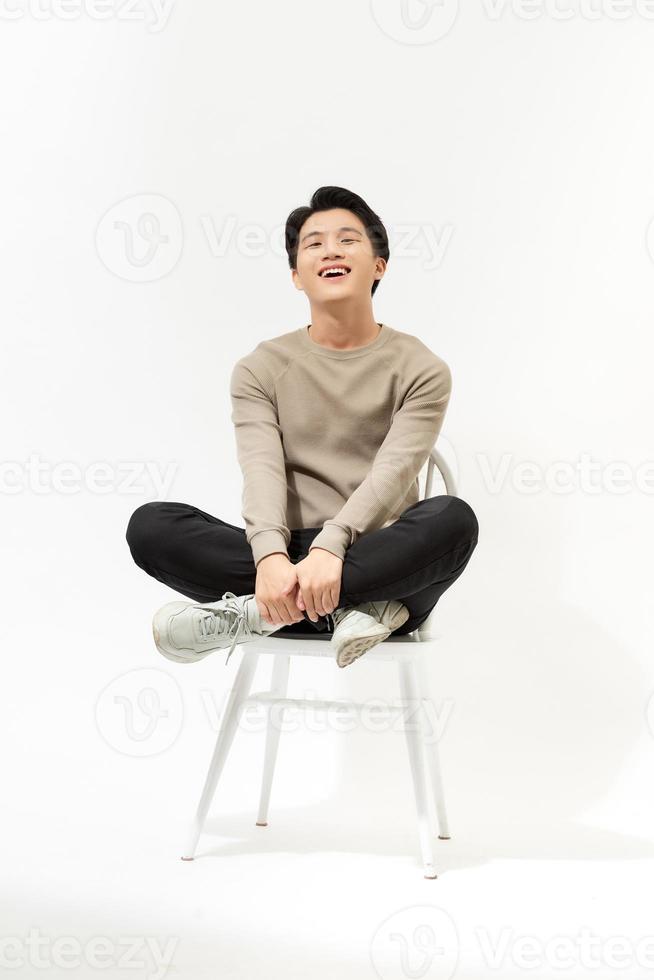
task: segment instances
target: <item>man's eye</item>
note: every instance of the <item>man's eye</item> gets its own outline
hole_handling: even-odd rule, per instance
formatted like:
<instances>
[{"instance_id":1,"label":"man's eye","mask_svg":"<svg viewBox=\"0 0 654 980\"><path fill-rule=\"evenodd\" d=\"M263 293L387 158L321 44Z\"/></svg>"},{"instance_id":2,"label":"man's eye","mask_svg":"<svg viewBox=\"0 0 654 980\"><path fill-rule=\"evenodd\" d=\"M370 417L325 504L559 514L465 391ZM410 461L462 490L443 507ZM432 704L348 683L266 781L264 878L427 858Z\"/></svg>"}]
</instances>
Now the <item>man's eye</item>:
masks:
<instances>
[{"instance_id":1,"label":"man's eye","mask_svg":"<svg viewBox=\"0 0 654 980\"><path fill-rule=\"evenodd\" d=\"M356 242L359 240L349 239L344 239L341 241L350 243L352 242ZM323 243L319 242L315 241L317 242L313 242L307 247L311 248L315 245L319 245Z\"/></svg>"}]
</instances>

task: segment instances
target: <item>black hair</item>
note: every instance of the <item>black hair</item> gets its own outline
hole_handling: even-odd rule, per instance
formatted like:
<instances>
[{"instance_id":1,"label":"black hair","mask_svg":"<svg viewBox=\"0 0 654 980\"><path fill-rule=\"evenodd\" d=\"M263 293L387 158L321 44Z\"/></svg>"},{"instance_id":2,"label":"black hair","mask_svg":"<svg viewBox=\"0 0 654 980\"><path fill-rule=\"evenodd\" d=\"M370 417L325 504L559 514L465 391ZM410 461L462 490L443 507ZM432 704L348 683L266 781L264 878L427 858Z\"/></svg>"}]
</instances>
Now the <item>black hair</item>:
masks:
<instances>
[{"instance_id":1,"label":"black hair","mask_svg":"<svg viewBox=\"0 0 654 980\"><path fill-rule=\"evenodd\" d=\"M290 269L296 269L300 230L308 218L315 213L335 208L347 209L357 215L362 222L373 249L374 255L388 261L389 255L389 246L386 230L381 220L362 198L354 192L338 186L324 186L317 189L312 195L309 206L302 206L293 210L287 218L285 233L285 243ZM371 296L375 293L380 281L376 279L371 286Z\"/></svg>"}]
</instances>

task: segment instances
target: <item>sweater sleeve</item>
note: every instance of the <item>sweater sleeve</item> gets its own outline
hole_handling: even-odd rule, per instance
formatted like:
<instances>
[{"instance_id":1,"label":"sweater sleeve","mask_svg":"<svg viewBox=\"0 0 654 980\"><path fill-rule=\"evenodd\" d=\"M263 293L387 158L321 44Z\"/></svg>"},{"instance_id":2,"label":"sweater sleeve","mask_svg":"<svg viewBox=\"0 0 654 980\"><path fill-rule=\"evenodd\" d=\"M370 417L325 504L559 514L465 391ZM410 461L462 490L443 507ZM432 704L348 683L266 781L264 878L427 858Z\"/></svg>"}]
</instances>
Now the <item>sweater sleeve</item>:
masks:
<instances>
[{"instance_id":1,"label":"sweater sleeve","mask_svg":"<svg viewBox=\"0 0 654 980\"><path fill-rule=\"evenodd\" d=\"M324 522L321 530L314 538L309 549L320 547L344 559L347 548L369 530L376 529L397 512L434 445L441 429L451 392L451 373L447 364L441 358L424 365L406 393L400 407L393 416L390 428L375 456L371 467L364 479L333 518Z\"/></svg>"},{"instance_id":2,"label":"sweater sleeve","mask_svg":"<svg viewBox=\"0 0 654 980\"><path fill-rule=\"evenodd\" d=\"M277 552L288 554L287 548L291 535L286 523L287 491L286 471L281 429L273 400L257 377L242 361L238 361L232 371L230 382L230 392L238 461L243 475L242 514L245 523L246 537L251 548L255 565L268 555Z\"/></svg>"}]
</instances>

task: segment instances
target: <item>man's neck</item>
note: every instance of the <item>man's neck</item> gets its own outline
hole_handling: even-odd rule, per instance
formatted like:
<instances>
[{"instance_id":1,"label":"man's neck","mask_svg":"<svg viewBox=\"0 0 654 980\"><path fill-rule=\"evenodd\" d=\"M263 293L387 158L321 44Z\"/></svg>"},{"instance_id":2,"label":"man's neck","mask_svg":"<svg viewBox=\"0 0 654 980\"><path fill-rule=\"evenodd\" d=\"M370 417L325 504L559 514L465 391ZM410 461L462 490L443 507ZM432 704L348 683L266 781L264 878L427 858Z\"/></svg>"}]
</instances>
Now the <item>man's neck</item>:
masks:
<instances>
[{"instance_id":1,"label":"man's neck","mask_svg":"<svg viewBox=\"0 0 654 980\"><path fill-rule=\"evenodd\" d=\"M375 321L371 308L363 317L357 313L346 314L342 316L313 309L310 327L308 334L314 342L328 348L339 350L347 350L364 346L372 342L380 334L380 324Z\"/></svg>"}]
</instances>

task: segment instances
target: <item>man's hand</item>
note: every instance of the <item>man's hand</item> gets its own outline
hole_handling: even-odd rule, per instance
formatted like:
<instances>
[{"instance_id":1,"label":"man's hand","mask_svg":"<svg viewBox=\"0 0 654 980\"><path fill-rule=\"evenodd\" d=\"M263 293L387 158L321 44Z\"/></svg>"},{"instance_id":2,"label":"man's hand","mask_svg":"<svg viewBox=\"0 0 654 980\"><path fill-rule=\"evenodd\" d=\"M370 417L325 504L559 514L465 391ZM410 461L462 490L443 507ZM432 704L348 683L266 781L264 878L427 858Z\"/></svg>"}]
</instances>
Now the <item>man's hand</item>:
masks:
<instances>
[{"instance_id":1,"label":"man's hand","mask_svg":"<svg viewBox=\"0 0 654 980\"><path fill-rule=\"evenodd\" d=\"M306 611L312 622L316 622L319 615L325 615L334 611L338 606L343 564L343 560L323 548L316 547L301 561L294 566L297 576L299 591L297 602L298 608Z\"/></svg>"},{"instance_id":2,"label":"man's hand","mask_svg":"<svg viewBox=\"0 0 654 980\"><path fill-rule=\"evenodd\" d=\"M296 604L294 595L297 587L297 578L296 567L284 553L273 553L260 560L257 566L255 597L260 615L272 625L289 625L304 619L302 611Z\"/></svg>"}]
</instances>

